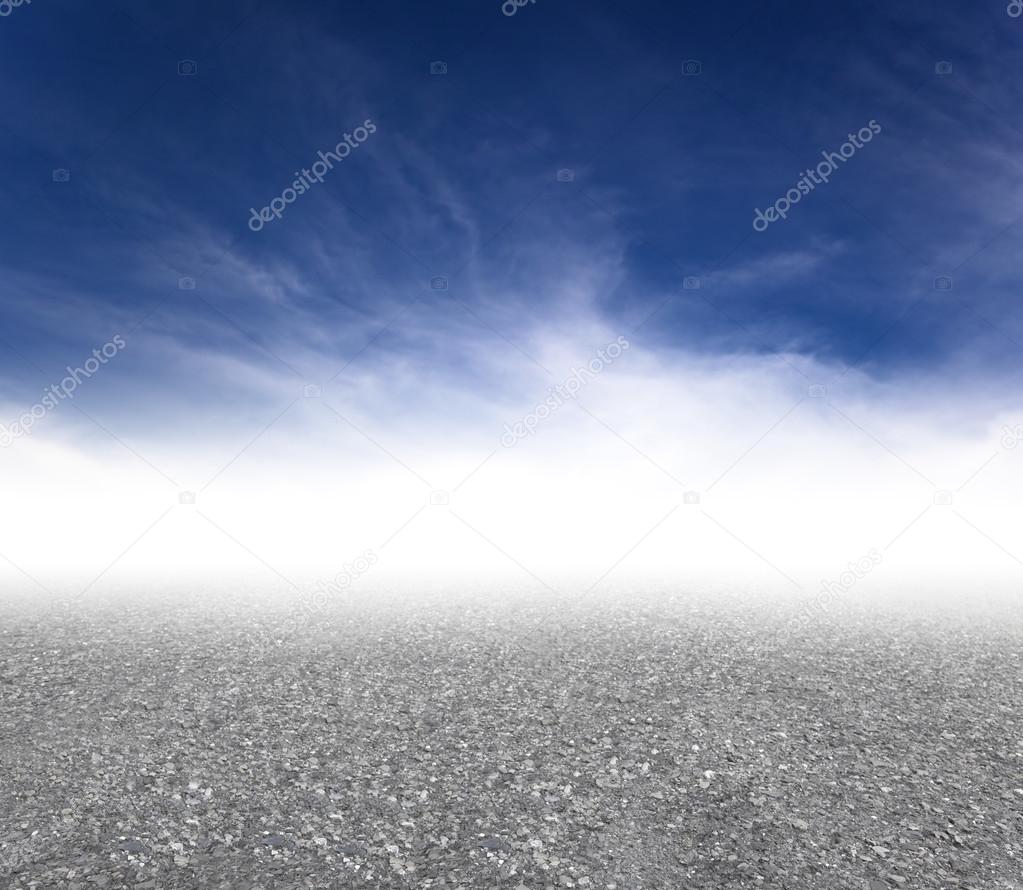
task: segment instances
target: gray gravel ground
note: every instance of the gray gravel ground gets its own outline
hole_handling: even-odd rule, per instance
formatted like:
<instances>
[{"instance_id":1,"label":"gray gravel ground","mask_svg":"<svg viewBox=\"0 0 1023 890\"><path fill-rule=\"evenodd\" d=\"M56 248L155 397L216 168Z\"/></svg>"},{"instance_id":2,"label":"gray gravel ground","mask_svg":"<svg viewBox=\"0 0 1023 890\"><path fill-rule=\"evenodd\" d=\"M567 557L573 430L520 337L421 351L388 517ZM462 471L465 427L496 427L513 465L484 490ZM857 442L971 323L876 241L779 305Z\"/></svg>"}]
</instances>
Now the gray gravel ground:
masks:
<instances>
[{"instance_id":1,"label":"gray gravel ground","mask_svg":"<svg viewBox=\"0 0 1023 890\"><path fill-rule=\"evenodd\" d=\"M1023 648L1019 608L986 604L956 611L844 603L800 633L784 629L796 606L742 598L663 594L596 599L558 607L531 597L348 600L293 626L286 603L255 608L204 597L160 602L91 602L71 608L7 611L0 626L0 887L213 888L382 887L517 888L911 888L1023 888Z\"/></svg>"}]
</instances>

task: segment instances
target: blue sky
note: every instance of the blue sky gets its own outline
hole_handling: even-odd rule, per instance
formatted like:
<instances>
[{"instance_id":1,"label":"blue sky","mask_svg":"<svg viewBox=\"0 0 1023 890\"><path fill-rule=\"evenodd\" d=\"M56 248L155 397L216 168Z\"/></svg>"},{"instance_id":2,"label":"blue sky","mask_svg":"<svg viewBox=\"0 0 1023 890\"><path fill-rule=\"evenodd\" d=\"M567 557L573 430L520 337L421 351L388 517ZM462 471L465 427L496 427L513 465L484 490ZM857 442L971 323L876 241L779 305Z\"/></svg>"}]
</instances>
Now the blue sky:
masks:
<instances>
[{"instance_id":1,"label":"blue sky","mask_svg":"<svg viewBox=\"0 0 1023 890\"><path fill-rule=\"evenodd\" d=\"M205 299L261 343L347 351L363 332L411 297L459 313L445 297L461 299L512 335L525 317L504 318L487 300L496 283L529 314L550 308L547 284L561 257L594 253L609 266L595 285L594 309L629 326L670 297L643 333L663 348L800 352L864 365L879 376L965 364L978 373L1007 373L1019 354L1013 258L1020 133L1012 120L1018 89L1006 75L1019 59L1019 30L999 3L918 7L914 4L646 4L642 13L623 14L618 4L591 3L581 10L540 2L505 17L497 4L254 4L175 4L173 9L114 3L86 7L59 2L21 6L3 21L7 134L3 148L9 223L1 257L7 274L4 327L29 354L55 359L102 332L91 326L140 319L180 276L193 275L201 285L191 301L176 293L145 322L171 335L244 352L251 346ZM302 200L282 223L255 236L244 227L250 205L264 206L302 166L368 116L379 123L373 142ZM783 195L805 168L873 118L885 128L880 137L768 233L751 233L752 211ZM447 296L429 292L434 274L451 276ZM955 280L952 292L933 294L933 280L947 274ZM685 274L702 278L700 293L679 293ZM196 77L175 75L181 58L196 60ZM700 76L680 74L687 58L700 60ZM72 171L68 184L50 181L56 166ZM447 76L429 76L434 58L448 63ZM553 181L562 167L575 170L575 183ZM934 74L939 60L950 61L951 74ZM321 342L326 327L338 342Z\"/></svg>"},{"instance_id":2,"label":"blue sky","mask_svg":"<svg viewBox=\"0 0 1023 890\"><path fill-rule=\"evenodd\" d=\"M33 0L0 19L5 134L0 143L6 216L0 247L0 401L11 420L115 333L129 346L75 397L88 417L62 407L32 435L87 451L112 432L144 454L174 440L229 456L312 384L367 429L390 431L392 447L420 439L488 442L598 346L626 334L644 380L684 387L692 373L709 401L772 376L764 421L750 420L751 439L776 418L770 411L818 383L885 418L921 414L985 434L1015 408L1023 334L1018 284L1023 126L1018 121L1022 26L1003 3L643 3L531 3L506 16L497 0L437 4L292 2L77 3ZM369 118L376 131L259 232L249 229L250 208L267 206L296 176ZM765 232L753 230L754 209L767 207L871 120L881 131ZM639 450L678 451L638 428Z\"/></svg>"}]
</instances>

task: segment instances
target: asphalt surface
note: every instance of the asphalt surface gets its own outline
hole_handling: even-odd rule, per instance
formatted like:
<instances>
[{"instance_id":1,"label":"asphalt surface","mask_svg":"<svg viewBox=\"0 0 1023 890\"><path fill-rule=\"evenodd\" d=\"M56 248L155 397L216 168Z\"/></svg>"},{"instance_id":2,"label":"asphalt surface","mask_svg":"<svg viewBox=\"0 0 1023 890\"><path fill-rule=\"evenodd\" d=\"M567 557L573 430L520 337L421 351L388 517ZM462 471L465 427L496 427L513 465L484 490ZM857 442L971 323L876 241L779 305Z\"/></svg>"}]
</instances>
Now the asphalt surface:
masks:
<instances>
[{"instance_id":1,"label":"asphalt surface","mask_svg":"<svg viewBox=\"0 0 1023 890\"><path fill-rule=\"evenodd\" d=\"M708 888L967 888L997 890L1023 887L1023 621L1011 605L935 610L841 603L797 631L789 620L797 604L663 592L558 605L538 598L478 597L347 601L295 620L296 604L250 606L243 598L184 597L169 603L134 600L4 612L0 628L0 883L3 887L214 888Z\"/></svg>"}]
</instances>

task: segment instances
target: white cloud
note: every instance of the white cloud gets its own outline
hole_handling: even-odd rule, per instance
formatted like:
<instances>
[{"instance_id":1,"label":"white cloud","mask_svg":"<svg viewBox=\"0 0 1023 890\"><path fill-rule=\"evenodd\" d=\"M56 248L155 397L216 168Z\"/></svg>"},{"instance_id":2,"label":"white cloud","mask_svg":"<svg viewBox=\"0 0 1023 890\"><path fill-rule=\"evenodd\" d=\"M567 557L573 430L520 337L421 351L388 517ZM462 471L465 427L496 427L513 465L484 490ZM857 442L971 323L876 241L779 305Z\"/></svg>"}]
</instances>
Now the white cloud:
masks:
<instances>
[{"instance_id":1,"label":"white cloud","mask_svg":"<svg viewBox=\"0 0 1023 890\"><path fill-rule=\"evenodd\" d=\"M591 320L578 340L547 340L540 355L556 379L521 385L497 400L483 389L462 388L458 411L436 414L438 392L407 393L389 408L390 394L360 374L346 401L305 399L242 451L263 423L230 441L211 413L196 413L184 435L135 439L130 445L187 490L199 490L225 465L194 507L177 505L178 489L98 430L86 443L73 444L40 431L0 453L0 480L12 506L0 519L4 555L45 583L87 583L127 549L102 584L137 573L173 578L199 572L268 572L267 565L296 580L321 577L367 547L381 555L375 578L476 580L538 577L558 590L582 590L623 558L606 581L621 584L653 577L758 584L807 596L873 547L886 557L866 584L1017 583L1023 567L999 547L1023 559L1014 534L1023 450L1001 446L1001 425L1023 422L1023 406L1000 412L961 393L887 388L861 377L801 359L809 377L830 383L829 401L807 397L806 381L777 357L698 357L631 350L586 386L577 405L567 405L512 449L500 446L501 426L544 397L546 387L617 334ZM428 506L430 491L456 489L448 506ZM933 505L937 489L954 491L952 507ZM140 542L132 543L166 509L173 508ZM700 505L684 504L686 490L700 492ZM356 425L361 433L323 406L324 400Z\"/></svg>"}]
</instances>

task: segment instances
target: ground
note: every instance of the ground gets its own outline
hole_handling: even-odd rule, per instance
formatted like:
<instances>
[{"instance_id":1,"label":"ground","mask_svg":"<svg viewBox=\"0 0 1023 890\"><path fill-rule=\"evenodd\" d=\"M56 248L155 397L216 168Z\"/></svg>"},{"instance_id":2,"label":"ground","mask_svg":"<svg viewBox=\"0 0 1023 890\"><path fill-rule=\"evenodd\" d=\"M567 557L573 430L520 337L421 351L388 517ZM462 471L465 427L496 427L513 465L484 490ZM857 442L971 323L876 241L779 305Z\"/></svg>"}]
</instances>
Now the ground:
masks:
<instances>
[{"instance_id":1,"label":"ground","mask_svg":"<svg viewBox=\"0 0 1023 890\"><path fill-rule=\"evenodd\" d=\"M0 623L0 885L15 888L548 888L829 888L966 888L1004 890L1023 887L1023 624L1018 607L986 604L954 609L841 602L797 631L788 620L802 607L748 597L659 592L561 602L509 595L346 600L306 614L294 603L253 606L242 597L185 596L157 603L150 597L9 610Z\"/></svg>"}]
</instances>

